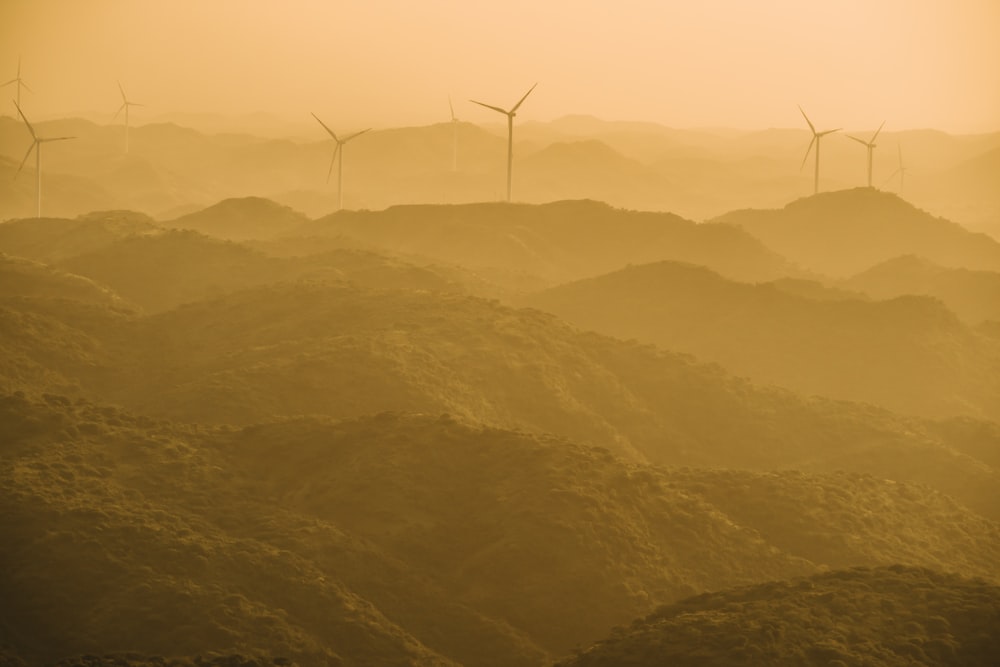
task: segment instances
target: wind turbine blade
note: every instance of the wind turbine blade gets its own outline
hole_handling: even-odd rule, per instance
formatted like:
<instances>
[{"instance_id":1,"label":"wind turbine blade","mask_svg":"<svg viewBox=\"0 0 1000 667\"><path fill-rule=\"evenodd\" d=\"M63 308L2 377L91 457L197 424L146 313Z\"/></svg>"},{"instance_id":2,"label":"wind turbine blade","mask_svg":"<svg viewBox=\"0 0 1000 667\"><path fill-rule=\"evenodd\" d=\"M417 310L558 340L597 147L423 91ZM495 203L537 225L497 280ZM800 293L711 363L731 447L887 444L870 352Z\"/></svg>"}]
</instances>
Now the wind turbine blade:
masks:
<instances>
[{"instance_id":1,"label":"wind turbine blade","mask_svg":"<svg viewBox=\"0 0 1000 667\"><path fill-rule=\"evenodd\" d=\"M798 106L799 109L801 113L815 136L816 132L815 128L804 111L801 106Z\"/></svg>"},{"instance_id":2,"label":"wind turbine blade","mask_svg":"<svg viewBox=\"0 0 1000 667\"><path fill-rule=\"evenodd\" d=\"M336 134L318 118L315 114L311 112L312 115L329 134L334 140L340 142Z\"/></svg>"},{"instance_id":3,"label":"wind turbine blade","mask_svg":"<svg viewBox=\"0 0 1000 667\"><path fill-rule=\"evenodd\" d=\"M25 83L19 78L16 80L18 81L20 86L24 88L30 92L34 91Z\"/></svg>"},{"instance_id":4,"label":"wind turbine blade","mask_svg":"<svg viewBox=\"0 0 1000 667\"><path fill-rule=\"evenodd\" d=\"M117 119L122 110L126 109L127 105L127 103L123 103L116 112L113 117L112 122Z\"/></svg>"},{"instance_id":5,"label":"wind turbine blade","mask_svg":"<svg viewBox=\"0 0 1000 667\"><path fill-rule=\"evenodd\" d=\"M73 139L77 138L74 136L63 136L59 137L48 137L37 140L40 142L46 142L64 140Z\"/></svg>"},{"instance_id":6,"label":"wind turbine blade","mask_svg":"<svg viewBox=\"0 0 1000 667\"><path fill-rule=\"evenodd\" d=\"M37 137L35 132L32 126L23 113L20 107L16 101L14 101L15 106L22 119L27 126L31 134L33 139L37 141Z\"/></svg>"},{"instance_id":7,"label":"wind turbine blade","mask_svg":"<svg viewBox=\"0 0 1000 667\"><path fill-rule=\"evenodd\" d=\"M38 142L37 140L32 143L21 162L18 169L15 173L15 180L19 173L20 173L32 151L36 148Z\"/></svg>"},{"instance_id":8,"label":"wind turbine blade","mask_svg":"<svg viewBox=\"0 0 1000 667\"><path fill-rule=\"evenodd\" d=\"M511 113L516 112L516 111L535 88L539 84L536 82L525 94L517 103L511 110Z\"/></svg>"},{"instance_id":9,"label":"wind turbine blade","mask_svg":"<svg viewBox=\"0 0 1000 667\"><path fill-rule=\"evenodd\" d=\"M888 183L899 173L900 173L900 169L896 169L883 183L883 186Z\"/></svg>"},{"instance_id":10,"label":"wind turbine blade","mask_svg":"<svg viewBox=\"0 0 1000 667\"><path fill-rule=\"evenodd\" d=\"M142 103L128 102L128 105L131 106L145 107L146 105Z\"/></svg>"},{"instance_id":11,"label":"wind turbine blade","mask_svg":"<svg viewBox=\"0 0 1000 667\"><path fill-rule=\"evenodd\" d=\"M19 81L19 80L20 79L16 78L1 84L0 83L0 87L3 87L12 84L10 83L15 83Z\"/></svg>"},{"instance_id":12,"label":"wind turbine blade","mask_svg":"<svg viewBox=\"0 0 1000 667\"><path fill-rule=\"evenodd\" d=\"M884 120L872 137L869 143L874 144L876 138L885 124L886 120L885 122Z\"/></svg>"},{"instance_id":13,"label":"wind turbine blade","mask_svg":"<svg viewBox=\"0 0 1000 667\"><path fill-rule=\"evenodd\" d=\"M360 131L350 135L344 139L340 143L345 144L352 139L371 130L373 128L367 128L367 129Z\"/></svg>"},{"instance_id":14,"label":"wind turbine blade","mask_svg":"<svg viewBox=\"0 0 1000 667\"><path fill-rule=\"evenodd\" d=\"M450 98L450 94L448 98L451 116L451 120L454 121L456 120L454 109L451 97Z\"/></svg>"},{"instance_id":15,"label":"wind turbine blade","mask_svg":"<svg viewBox=\"0 0 1000 667\"><path fill-rule=\"evenodd\" d=\"M470 101L481 106L488 108L508 116L508 111L499 107L491 105L486 104L475 100L470 100Z\"/></svg>"},{"instance_id":16,"label":"wind turbine blade","mask_svg":"<svg viewBox=\"0 0 1000 667\"><path fill-rule=\"evenodd\" d=\"M810 154L812 148L814 144L817 140L817 135L816 137L815 133L810 142L802 162L800 166L800 170L803 168Z\"/></svg>"},{"instance_id":17,"label":"wind turbine blade","mask_svg":"<svg viewBox=\"0 0 1000 667\"><path fill-rule=\"evenodd\" d=\"M126 95L120 81L117 82L123 101L127 104L128 102Z\"/></svg>"},{"instance_id":18,"label":"wind turbine blade","mask_svg":"<svg viewBox=\"0 0 1000 667\"><path fill-rule=\"evenodd\" d=\"M853 140L865 146L868 146L869 144L861 139L858 138L850 135L848 135L848 138Z\"/></svg>"}]
</instances>

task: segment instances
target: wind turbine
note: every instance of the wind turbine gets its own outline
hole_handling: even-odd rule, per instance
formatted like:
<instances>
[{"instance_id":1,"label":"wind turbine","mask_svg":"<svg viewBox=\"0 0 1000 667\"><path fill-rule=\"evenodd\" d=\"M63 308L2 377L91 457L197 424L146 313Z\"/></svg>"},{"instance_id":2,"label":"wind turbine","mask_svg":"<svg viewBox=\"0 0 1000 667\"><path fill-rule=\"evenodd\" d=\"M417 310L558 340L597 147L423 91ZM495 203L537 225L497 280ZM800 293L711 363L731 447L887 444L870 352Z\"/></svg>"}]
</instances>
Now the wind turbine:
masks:
<instances>
[{"instance_id":1,"label":"wind turbine","mask_svg":"<svg viewBox=\"0 0 1000 667\"><path fill-rule=\"evenodd\" d=\"M125 112L125 153L129 153L129 107L134 106L146 106L142 104L129 101L121 84L118 80L118 85L122 97L123 103L116 113L112 120L115 120L123 109Z\"/></svg>"},{"instance_id":2,"label":"wind turbine","mask_svg":"<svg viewBox=\"0 0 1000 667\"><path fill-rule=\"evenodd\" d=\"M865 146L867 150L867 184L870 189L872 186L872 176L873 154L873 149L876 147L875 140L885 123L884 120L870 140L866 142L856 137L849 135L849 138Z\"/></svg>"},{"instance_id":3,"label":"wind turbine","mask_svg":"<svg viewBox=\"0 0 1000 667\"><path fill-rule=\"evenodd\" d=\"M449 104L451 115L451 122L453 130L453 139L452 172L457 171L457 150L458 128L459 121L455 115L454 109L450 95L449 96Z\"/></svg>"},{"instance_id":4,"label":"wind turbine","mask_svg":"<svg viewBox=\"0 0 1000 667\"><path fill-rule=\"evenodd\" d=\"M30 92L32 92L30 88L24 82L21 76L21 59L19 55L18 62L17 73L17 77L0 85L1 88L11 84L16 84L17 89L16 98L16 103L20 105L20 94L22 86Z\"/></svg>"},{"instance_id":5,"label":"wind turbine","mask_svg":"<svg viewBox=\"0 0 1000 667\"><path fill-rule=\"evenodd\" d=\"M512 140L513 120L516 115L517 110L537 85L536 82L525 94L509 111L502 108L490 105L474 100L469 100L479 105L506 115L508 123L508 149L507 172L507 201L511 202L512 162Z\"/></svg>"},{"instance_id":6,"label":"wind turbine","mask_svg":"<svg viewBox=\"0 0 1000 667\"><path fill-rule=\"evenodd\" d=\"M843 128L839 128L817 132L814 126L800 106L799 107L800 111L808 124L813 135L802 163L800 169L804 166L814 143L816 147L815 160L814 194L818 193L819 168L820 152L820 141L823 136L838 131Z\"/></svg>"},{"instance_id":7,"label":"wind turbine","mask_svg":"<svg viewBox=\"0 0 1000 667\"><path fill-rule=\"evenodd\" d=\"M36 173L37 181L36 185L37 203L36 217L41 218L41 182L40 153L41 145L46 142L63 140L75 138L71 136L55 137L39 137L32 126L23 113L18 103L14 102L19 114L29 130L33 139L32 143L24 157L15 175L15 179L23 168L33 149L35 151L36 159Z\"/></svg>"},{"instance_id":8,"label":"wind turbine","mask_svg":"<svg viewBox=\"0 0 1000 667\"><path fill-rule=\"evenodd\" d=\"M901 146L897 143L899 165L897 169L886 179L885 183L888 183L898 173L900 178L899 193L902 196L904 181L904 177L907 169L904 165L901 153Z\"/></svg>"},{"instance_id":9,"label":"wind turbine","mask_svg":"<svg viewBox=\"0 0 1000 667\"><path fill-rule=\"evenodd\" d=\"M371 127L357 132L341 139L321 120L312 112L313 116L334 140L336 145L331 161L330 168L328 172L327 181L328 182L333 169L334 162L338 162L338 210L343 208L342 172L343 146L356 137L371 130Z\"/></svg>"}]
</instances>

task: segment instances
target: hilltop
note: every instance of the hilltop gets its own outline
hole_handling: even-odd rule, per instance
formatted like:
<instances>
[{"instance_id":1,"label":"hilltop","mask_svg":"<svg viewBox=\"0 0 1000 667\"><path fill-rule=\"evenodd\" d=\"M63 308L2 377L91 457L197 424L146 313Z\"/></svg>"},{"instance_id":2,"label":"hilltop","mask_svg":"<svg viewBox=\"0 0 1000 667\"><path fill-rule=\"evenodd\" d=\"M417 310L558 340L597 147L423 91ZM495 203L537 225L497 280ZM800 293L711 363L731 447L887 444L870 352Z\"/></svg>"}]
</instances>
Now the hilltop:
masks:
<instances>
[{"instance_id":1,"label":"hilltop","mask_svg":"<svg viewBox=\"0 0 1000 667\"><path fill-rule=\"evenodd\" d=\"M846 277L863 271L876 264L907 254L921 256L945 267L1000 272L1000 242L984 234L973 233L957 224L918 209L895 195L868 188L856 189L823 193L794 201L781 209L735 211L716 218L714 222L740 227L761 240L766 246L810 270L837 277Z\"/></svg>"},{"instance_id":2,"label":"hilltop","mask_svg":"<svg viewBox=\"0 0 1000 667\"><path fill-rule=\"evenodd\" d=\"M166 227L193 230L209 236L235 241L272 238L308 221L305 215L270 200L258 197L247 197L238 199L227 199L205 209L161 223Z\"/></svg>"}]
</instances>

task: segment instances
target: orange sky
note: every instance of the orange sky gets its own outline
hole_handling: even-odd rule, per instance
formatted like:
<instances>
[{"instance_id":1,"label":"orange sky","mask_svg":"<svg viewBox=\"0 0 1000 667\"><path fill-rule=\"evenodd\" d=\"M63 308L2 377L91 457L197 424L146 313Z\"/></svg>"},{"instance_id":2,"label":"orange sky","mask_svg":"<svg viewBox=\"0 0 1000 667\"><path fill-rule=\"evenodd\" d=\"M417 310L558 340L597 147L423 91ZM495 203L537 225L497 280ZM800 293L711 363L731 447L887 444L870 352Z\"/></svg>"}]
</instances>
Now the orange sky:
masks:
<instances>
[{"instance_id":1,"label":"orange sky","mask_svg":"<svg viewBox=\"0 0 1000 667\"><path fill-rule=\"evenodd\" d=\"M274 0L0 0L0 82L14 77L19 54L23 59L23 76L35 93L24 93L24 106L39 117L94 111L113 113L120 102L115 80L120 78L132 99L150 106L133 114L136 123L170 111L270 112L296 119L315 111L340 128L432 123L448 119L447 95L452 94L460 119L493 123L495 114L466 102L471 97L502 106L513 104L534 81L540 82L519 117L545 121L576 112L612 119L653 121L676 127L723 126L742 128L799 127L798 102L822 127L873 128L885 118L887 131L930 126L955 132L1000 131L1000 0L844 0L822 3L805 0L705 0L698 2L615 0L458 2L453 0Z\"/></svg>"}]
</instances>

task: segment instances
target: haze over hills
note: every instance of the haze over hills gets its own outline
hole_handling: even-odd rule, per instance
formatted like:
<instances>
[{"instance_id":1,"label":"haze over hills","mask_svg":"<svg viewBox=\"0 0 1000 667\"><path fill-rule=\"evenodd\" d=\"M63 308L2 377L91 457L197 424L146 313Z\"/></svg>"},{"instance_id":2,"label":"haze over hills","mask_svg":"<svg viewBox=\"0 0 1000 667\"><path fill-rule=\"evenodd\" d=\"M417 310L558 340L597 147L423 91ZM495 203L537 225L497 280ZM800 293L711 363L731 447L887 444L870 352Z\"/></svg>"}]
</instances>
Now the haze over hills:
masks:
<instances>
[{"instance_id":1,"label":"haze over hills","mask_svg":"<svg viewBox=\"0 0 1000 667\"><path fill-rule=\"evenodd\" d=\"M809 138L806 128L739 131L720 129L676 129L652 123L613 122L579 116L523 125L515 136L514 199L532 203L574 198L600 199L622 208L671 211L688 218L701 220L745 207L777 207L812 190L810 174L797 169ZM75 135L72 144L48 150L45 157L46 214L70 217L95 209L136 209L159 218L177 217L174 211L208 206L224 198L266 196L317 218L336 209L336 190L326 181L332 149L322 129L303 111L303 122L284 135L246 133L237 122L228 132L216 123L196 129L181 117L172 122L138 123L131 128L129 154L123 153L124 127L80 119L63 119L35 123L41 135ZM417 127L379 128L351 143L345 175L346 207L377 209L412 203L464 203L501 200L504 188L504 127L445 122ZM904 195L926 209L981 230L995 232L997 206L995 150L1000 149L1000 134L954 136L932 131L891 132L881 134L881 146L903 146L909 170ZM25 216L33 210L34 190L33 165L16 182L12 177L31 139L20 120L0 116L0 177L9 168L10 182L0 178L0 219ZM837 136L825 145L823 190L840 189L864 184L863 156L854 143ZM874 183L898 192L898 184L887 180L898 162L892 148L876 155ZM331 118L317 111L337 132L350 132ZM453 146L457 146L456 169L452 167Z\"/></svg>"},{"instance_id":2,"label":"haze over hills","mask_svg":"<svg viewBox=\"0 0 1000 667\"><path fill-rule=\"evenodd\" d=\"M742 229L581 201L528 205L403 206L380 211L344 211L314 221L269 199L242 196L164 223L127 211L105 211L70 219L12 220L0 225L0 527L0 598L17 601L0 611L0 654L33 663L102 664L76 656L132 651L117 664L156 664L157 655L187 656L178 664L202 664L233 653L245 664L544 666L658 608L710 591L729 600L734 587L775 581L765 591L799 590L790 578L853 567L920 566L942 591L989 590L1000 578L1000 426L981 418L928 419L742 379L736 361L717 366L686 354L677 341L651 345L587 332L542 311L515 307L526 291L571 279L548 295L621 280L618 289L580 297L602 322L626 325L675 307L667 324L692 330L691 343L725 345L816 381L801 352L807 342L842 355L827 377L845 383L883 369L886 384L923 374L892 401L923 401L919 414L989 414L995 340L973 330L934 298L905 296L886 301L796 265ZM941 612L883 592L881 574L868 583L927 628ZM777 656L826 631L774 643ZM958 632L933 638L960 648L973 641ZM853 331L849 352L834 345Z\"/></svg>"},{"instance_id":3,"label":"haze over hills","mask_svg":"<svg viewBox=\"0 0 1000 667\"><path fill-rule=\"evenodd\" d=\"M871 402L903 412L931 416L971 415L993 419L1000 418L1000 346L996 340L968 328L939 302L923 297L903 296L887 301L864 301L848 298L814 300L765 283L753 285L728 280L705 268L671 261L626 268L611 274L559 286L522 299L520 303L549 311L578 326L621 338L633 338L720 363L729 370L761 382L837 398Z\"/></svg>"},{"instance_id":4,"label":"haze over hills","mask_svg":"<svg viewBox=\"0 0 1000 667\"><path fill-rule=\"evenodd\" d=\"M714 221L740 227L758 238L770 248L810 270L835 277L847 277L865 270L876 264L907 254L921 256L946 267L991 271L1000 271L1000 241L983 234L973 233L956 224L921 211L894 195L866 188L826 193L792 202L780 210L755 210L735 211L719 217Z\"/></svg>"},{"instance_id":5,"label":"haze over hills","mask_svg":"<svg viewBox=\"0 0 1000 667\"><path fill-rule=\"evenodd\" d=\"M971 324L977 324L987 320L1000 321L1000 271L978 271L960 268L946 268L921 257L907 255L885 261L841 283L844 287L862 291L876 298L886 299L908 294L923 294L938 298L958 315Z\"/></svg>"}]
</instances>

